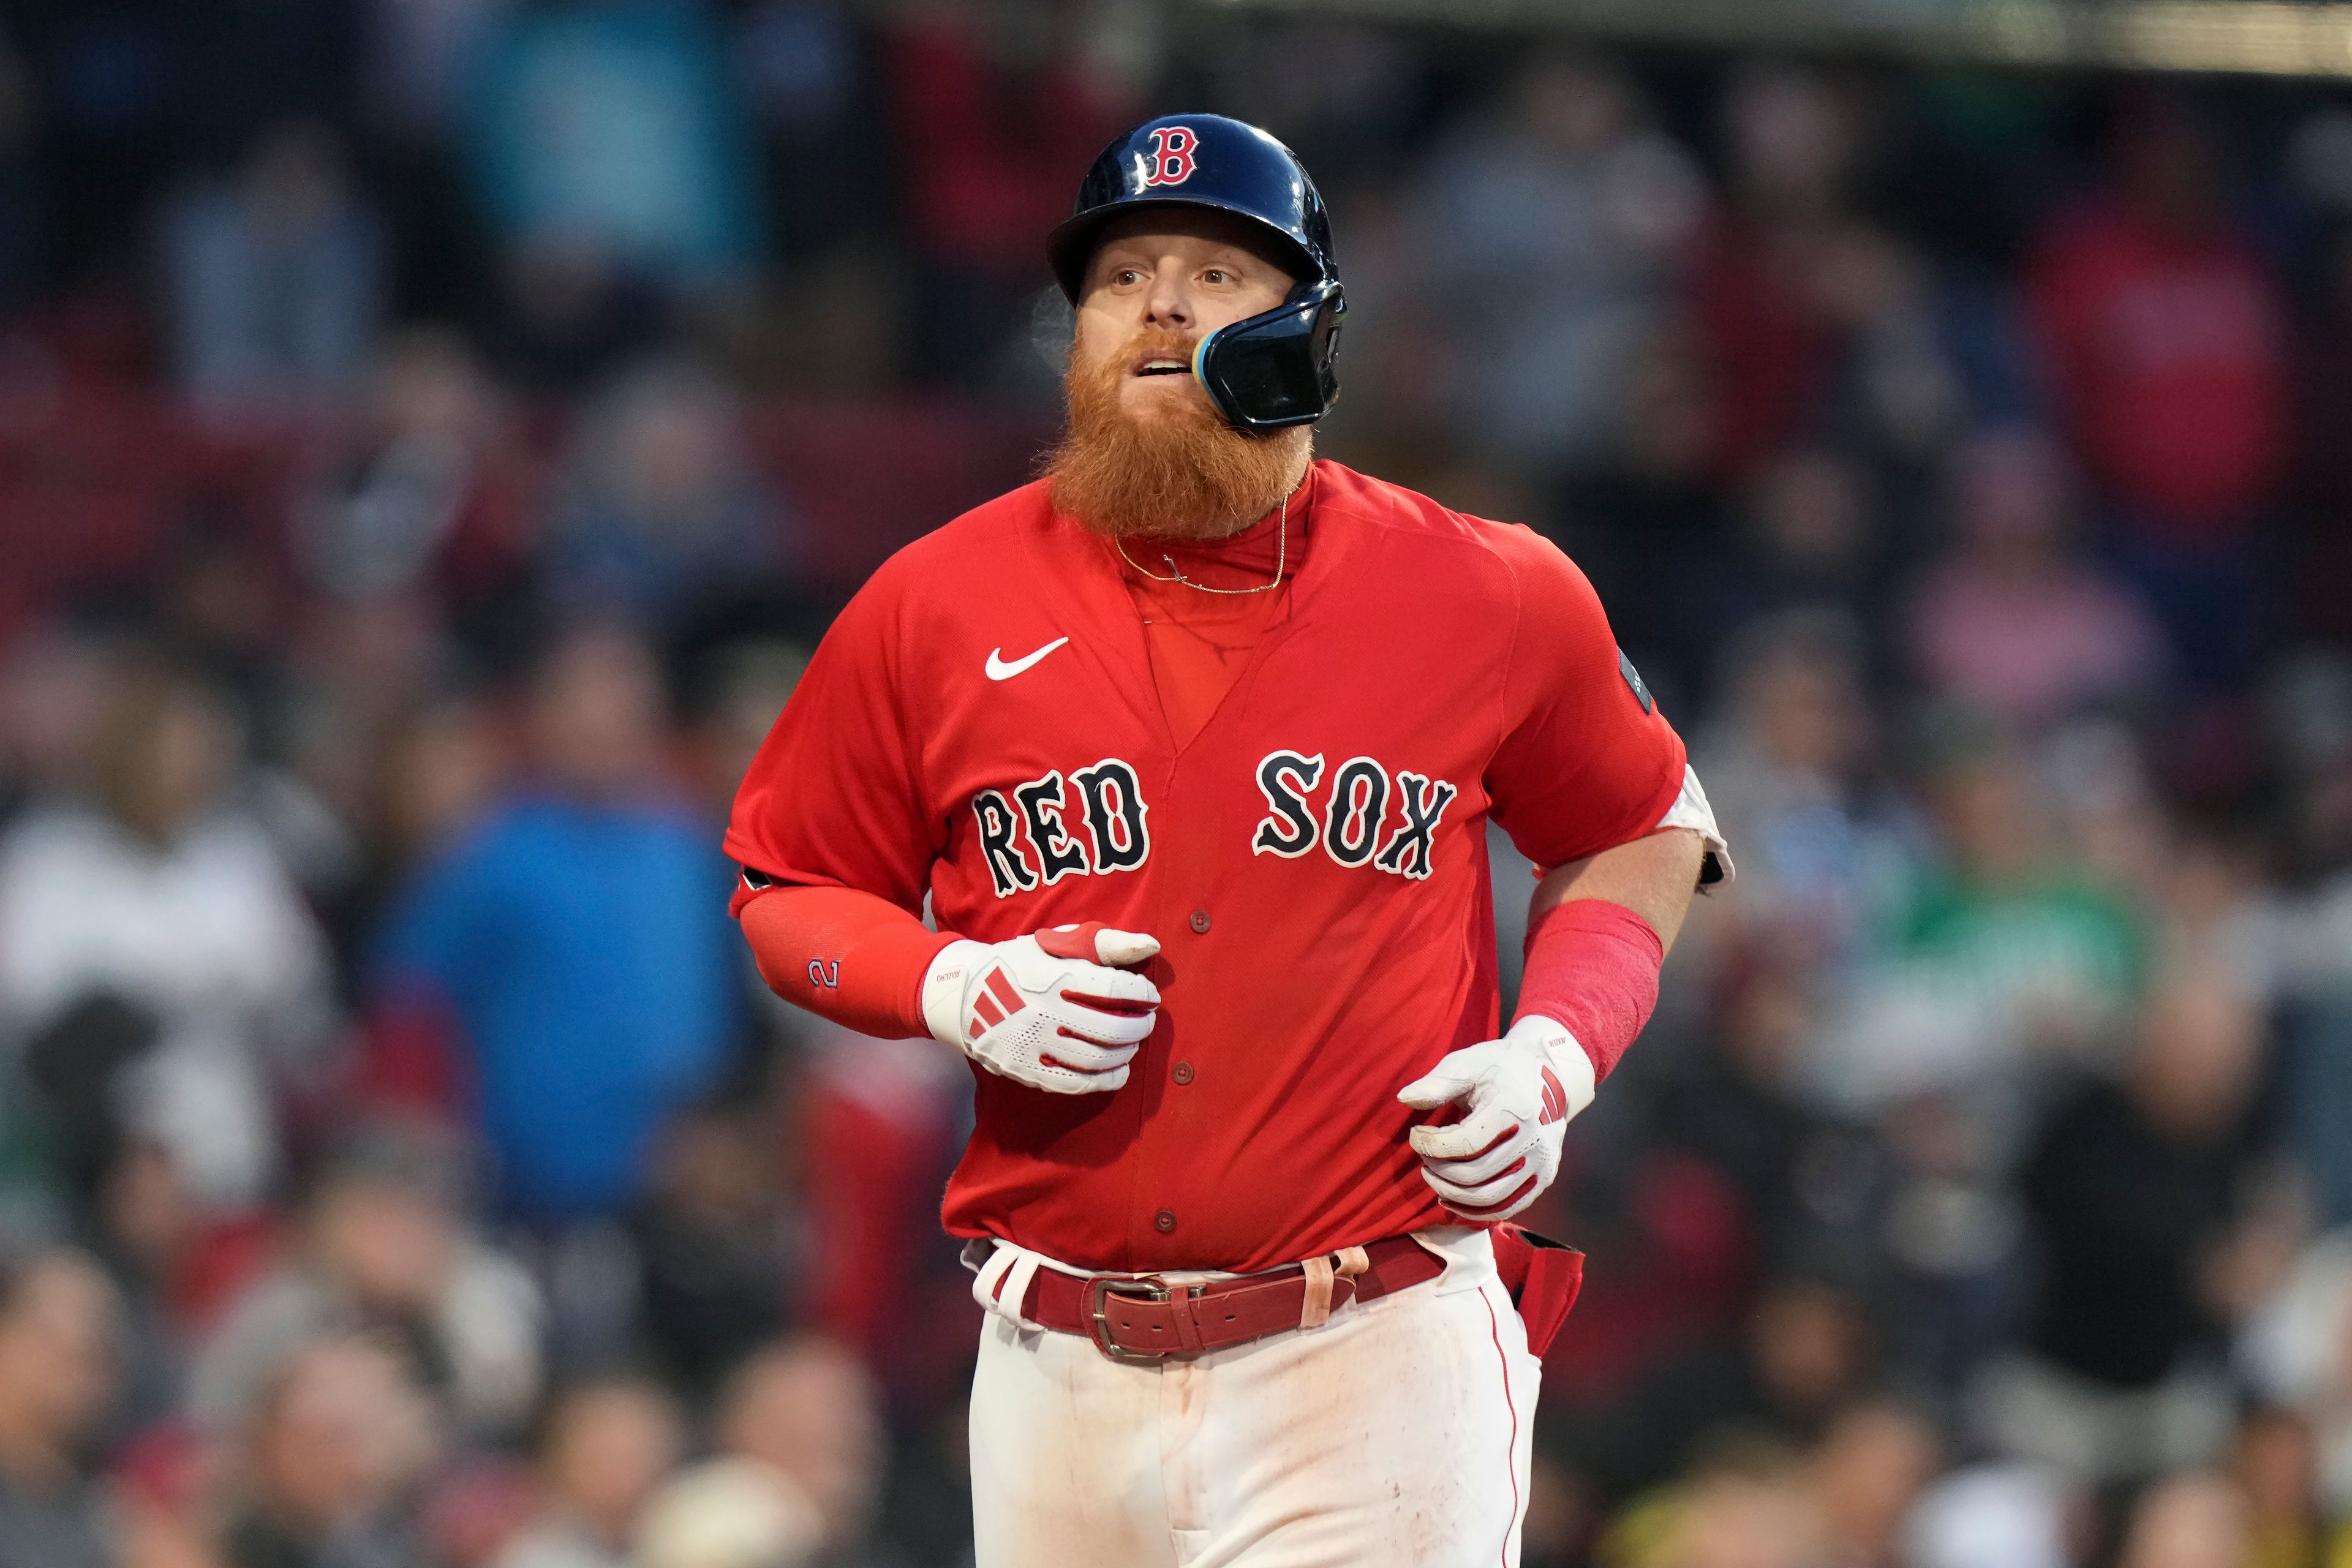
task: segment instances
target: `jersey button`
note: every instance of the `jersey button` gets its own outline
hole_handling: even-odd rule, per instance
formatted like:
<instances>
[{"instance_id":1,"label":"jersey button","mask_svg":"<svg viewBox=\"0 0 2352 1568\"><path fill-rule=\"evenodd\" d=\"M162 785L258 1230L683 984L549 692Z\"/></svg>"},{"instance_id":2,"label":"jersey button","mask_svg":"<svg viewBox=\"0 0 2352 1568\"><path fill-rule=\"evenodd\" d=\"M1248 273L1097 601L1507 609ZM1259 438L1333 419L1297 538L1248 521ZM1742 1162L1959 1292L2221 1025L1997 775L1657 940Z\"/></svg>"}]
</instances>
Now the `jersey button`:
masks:
<instances>
[{"instance_id":1,"label":"jersey button","mask_svg":"<svg viewBox=\"0 0 2352 1568\"><path fill-rule=\"evenodd\" d=\"M1204 910L1196 910L1191 914L1189 921L1191 930L1196 934L1205 934L1211 928L1211 918Z\"/></svg>"},{"instance_id":2,"label":"jersey button","mask_svg":"<svg viewBox=\"0 0 2352 1568\"><path fill-rule=\"evenodd\" d=\"M1171 1233L1176 1229L1177 1224L1176 1217L1171 1210L1163 1209L1155 1215L1152 1222L1156 1230L1164 1235Z\"/></svg>"},{"instance_id":3,"label":"jersey button","mask_svg":"<svg viewBox=\"0 0 2352 1568\"><path fill-rule=\"evenodd\" d=\"M1173 1066L1171 1076L1174 1082L1181 1086L1191 1084L1194 1076L1194 1069L1188 1061L1180 1061Z\"/></svg>"}]
</instances>

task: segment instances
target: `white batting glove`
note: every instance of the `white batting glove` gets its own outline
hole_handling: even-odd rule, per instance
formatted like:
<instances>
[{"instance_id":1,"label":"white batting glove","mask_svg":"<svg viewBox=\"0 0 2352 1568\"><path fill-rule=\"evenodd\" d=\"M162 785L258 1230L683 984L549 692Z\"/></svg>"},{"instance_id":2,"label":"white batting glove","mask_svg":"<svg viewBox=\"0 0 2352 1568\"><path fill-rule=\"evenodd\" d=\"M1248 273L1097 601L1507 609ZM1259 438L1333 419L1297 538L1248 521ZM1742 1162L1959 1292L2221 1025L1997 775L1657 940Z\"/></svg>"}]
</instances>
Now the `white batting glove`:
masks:
<instances>
[{"instance_id":1,"label":"white batting glove","mask_svg":"<svg viewBox=\"0 0 2352 1568\"><path fill-rule=\"evenodd\" d=\"M1462 1100L1466 1114L1451 1124L1414 1126L1410 1143L1422 1159L1423 1178L1450 1213L1467 1222L1486 1224L1505 1220L1527 1208L1559 1175L1566 1122L1591 1102L1596 1086L1591 1061L1567 1028L1548 1017L1529 1015L1512 1026L1502 1038L1453 1051L1428 1074L1399 1091L1399 1101L1418 1110L1433 1110Z\"/></svg>"},{"instance_id":2,"label":"white batting glove","mask_svg":"<svg viewBox=\"0 0 2352 1568\"><path fill-rule=\"evenodd\" d=\"M1154 984L1126 967L1143 963L1160 950L1155 938L1089 923L1057 927L994 944L960 939L941 950L926 974L921 994L925 1021L933 1037L963 1051L989 1071L1049 1093L1077 1094L1114 1091L1128 1082L1130 1058L1154 1026L1160 994Z\"/></svg>"}]
</instances>

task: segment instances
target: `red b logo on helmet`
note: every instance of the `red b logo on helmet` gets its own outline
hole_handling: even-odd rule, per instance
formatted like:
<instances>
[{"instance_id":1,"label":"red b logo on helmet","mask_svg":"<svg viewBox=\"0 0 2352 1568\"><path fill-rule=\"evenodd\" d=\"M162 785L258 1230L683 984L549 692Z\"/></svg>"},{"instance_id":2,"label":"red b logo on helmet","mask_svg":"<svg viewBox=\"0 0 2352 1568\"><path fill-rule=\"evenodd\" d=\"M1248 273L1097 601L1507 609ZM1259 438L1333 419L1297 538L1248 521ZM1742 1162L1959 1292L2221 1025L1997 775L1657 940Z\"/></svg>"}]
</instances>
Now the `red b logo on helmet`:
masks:
<instances>
[{"instance_id":1,"label":"red b logo on helmet","mask_svg":"<svg viewBox=\"0 0 2352 1568\"><path fill-rule=\"evenodd\" d=\"M1148 187L1180 184L1189 180L1196 167L1197 136L1189 127L1171 125L1154 129L1150 133L1154 151L1144 184Z\"/></svg>"}]
</instances>

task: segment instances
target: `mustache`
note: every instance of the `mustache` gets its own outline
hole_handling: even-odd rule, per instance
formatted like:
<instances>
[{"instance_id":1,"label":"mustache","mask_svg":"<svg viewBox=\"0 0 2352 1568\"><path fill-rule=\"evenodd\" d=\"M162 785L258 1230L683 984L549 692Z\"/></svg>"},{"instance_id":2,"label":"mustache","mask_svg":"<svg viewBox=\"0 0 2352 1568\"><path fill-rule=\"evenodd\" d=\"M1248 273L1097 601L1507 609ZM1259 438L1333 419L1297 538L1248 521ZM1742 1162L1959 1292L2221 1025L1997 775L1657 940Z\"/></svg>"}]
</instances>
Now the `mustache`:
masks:
<instances>
[{"instance_id":1,"label":"mustache","mask_svg":"<svg viewBox=\"0 0 2352 1568\"><path fill-rule=\"evenodd\" d=\"M1185 365L1184 376L1196 382L1191 371L1200 338L1173 329L1147 329L1132 338L1123 349L1110 358L1108 363L1123 375L1129 374L1140 361L1162 358L1176 358Z\"/></svg>"}]
</instances>

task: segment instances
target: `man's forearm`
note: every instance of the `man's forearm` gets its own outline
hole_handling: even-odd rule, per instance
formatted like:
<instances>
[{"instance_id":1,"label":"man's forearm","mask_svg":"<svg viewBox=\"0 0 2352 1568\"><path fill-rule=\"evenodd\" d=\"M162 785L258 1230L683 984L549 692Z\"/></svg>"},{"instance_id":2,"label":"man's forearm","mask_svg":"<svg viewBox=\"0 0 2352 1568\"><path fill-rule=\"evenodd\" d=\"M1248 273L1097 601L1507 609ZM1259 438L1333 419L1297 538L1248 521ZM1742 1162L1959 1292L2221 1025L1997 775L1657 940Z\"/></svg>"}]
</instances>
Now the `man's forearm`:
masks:
<instances>
[{"instance_id":1,"label":"man's forearm","mask_svg":"<svg viewBox=\"0 0 2352 1568\"><path fill-rule=\"evenodd\" d=\"M1590 857L1553 868L1540 879L1530 904L1530 930L1548 910L1578 900L1598 900L1619 905L1641 916L1657 935L1663 950L1671 951L1696 893L1706 852L1706 840L1694 828L1667 828Z\"/></svg>"},{"instance_id":2,"label":"man's forearm","mask_svg":"<svg viewBox=\"0 0 2352 1568\"><path fill-rule=\"evenodd\" d=\"M931 931L903 909L872 894L839 888L780 886L743 902L739 918L763 980L783 998L845 1027L887 1038L922 1038L928 1035L919 995L929 963L954 937Z\"/></svg>"},{"instance_id":3,"label":"man's forearm","mask_svg":"<svg viewBox=\"0 0 2352 1568\"><path fill-rule=\"evenodd\" d=\"M1693 898L1706 846L1697 832L1676 827L1555 869L1542 879L1532 901L1517 1019L1546 1018L1568 1030L1592 1069L1591 1084L1606 1078L1643 1027L1657 1004L1659 969Z\"/></svg>"}]
</instances>

